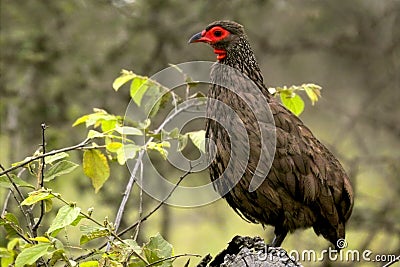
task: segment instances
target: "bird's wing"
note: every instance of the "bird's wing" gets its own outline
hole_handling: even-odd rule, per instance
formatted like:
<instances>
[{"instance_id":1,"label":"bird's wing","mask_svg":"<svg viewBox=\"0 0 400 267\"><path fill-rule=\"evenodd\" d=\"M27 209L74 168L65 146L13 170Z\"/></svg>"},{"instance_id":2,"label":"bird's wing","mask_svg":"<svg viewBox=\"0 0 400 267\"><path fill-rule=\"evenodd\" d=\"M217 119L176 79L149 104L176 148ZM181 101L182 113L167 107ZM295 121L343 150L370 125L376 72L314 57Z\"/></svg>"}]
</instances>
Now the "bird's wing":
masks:
<instances>
[{"instance_id":1,"label":"bird's wing","mask_svg":"<svg viewBox=\"0 0 400 267\"><path fill-rule=\"evenodd\" d=\"M331 225L342 232L338 226L344 224L350 216L353 205L353 192L347 175L339 162L336 158L312 133L303 123L300 119L288 110L277 101L271 100L270 107L273 113L276 127L276 152L271 171L275 172L275 176L286 189L294 199L308 206L314 210L317 209L321 216Z\"/></svg>"}]
</instances>

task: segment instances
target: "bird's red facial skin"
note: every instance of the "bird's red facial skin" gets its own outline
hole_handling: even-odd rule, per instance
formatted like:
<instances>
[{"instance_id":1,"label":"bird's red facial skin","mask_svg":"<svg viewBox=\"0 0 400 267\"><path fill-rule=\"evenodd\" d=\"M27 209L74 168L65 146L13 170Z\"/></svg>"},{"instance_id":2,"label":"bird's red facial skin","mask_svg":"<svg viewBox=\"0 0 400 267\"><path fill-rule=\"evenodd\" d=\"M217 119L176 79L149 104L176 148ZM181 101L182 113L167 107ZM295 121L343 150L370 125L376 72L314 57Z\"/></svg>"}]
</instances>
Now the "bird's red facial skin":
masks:
<instances>
[{"instance_id":1,"label":"bird's red facial skin","mask_svg":"<svg viewBox=\"0 0 400 267\"><path fill-rule=\"evenodd\" d=\"M210 44L213 48L214 46L214 53L217 54L217 60L221 60L225 58L227 54L225 49L220 48L217 44L221 41L228 37L231 33L225 29L219 26L215 26L210 29L206 30L204 30L200 33L195 34L189 41L189 43L202 42L204 42Z\"/></svg>"},{"instance_id":2,"label":"bird's red facial skin","mask_svg":"<svg viewBox=\"0 0 400 267\"><path fill-rule=\"evenodd\" d=\"M207 31L203 29L202 36L201 40L202 39L207 42L211 44L216 43L224 39L228 36L229 36L230 32L219 26L215 26Z\"/></svg>"},{"instance_id":3,"label":"bird's red facial skin","mask_svg":"<svg viewBox=\"0 0 400 267\"><path fill-rule=\"evenodd\" d=\"M220 60L224 59L226 56L226 51L222 49L214 49L214 53L217 54L217 59Z\"/></svg>"},{"instance_id":4,"label":"bird's red facial skin","mask_svg":"<svg viewBox=\"0 0 400 267\"><path fill-rule=\"evenodd\" d=\"M205 30L202 31L201 36L202 36L199 40L199 41L206 42L210 44L214 44L224 39L230 35L230 32L219 26L215 26L207 31ZM214 49L214 53L217 54L217 59L220 60L224 59L226 56L226 51L222 49L216 49L218 48Z\"/></svg>"}]
</instances>

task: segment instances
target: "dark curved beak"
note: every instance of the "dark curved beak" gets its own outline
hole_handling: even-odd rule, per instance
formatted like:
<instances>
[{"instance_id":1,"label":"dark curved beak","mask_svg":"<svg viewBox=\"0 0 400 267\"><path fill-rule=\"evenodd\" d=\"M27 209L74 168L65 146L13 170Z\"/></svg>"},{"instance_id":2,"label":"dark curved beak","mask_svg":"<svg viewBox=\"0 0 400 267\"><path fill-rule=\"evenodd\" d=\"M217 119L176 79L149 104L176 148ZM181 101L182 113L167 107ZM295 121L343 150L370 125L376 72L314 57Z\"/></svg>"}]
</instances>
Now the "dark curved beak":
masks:
<instances>
[{"instance_id":1,"label":"dark curved beak","mask_svg":"<svg viewBox=\"0 0 400 267\"><path fill-rule=\"evenodd\" d=\"M188 42L189 44L192 43L200 42L204 42L204 40L202 40L202 32L199 32L197 33L190 38Z\"/></svg>"},{"instance_id":2,"label":"dark curved beak","mask_svg":"<svg viewBox=\"0 0 400 267\"><path fill-rule=\"evenodd\" d=\"M206 37L206 33L204 29L202 32L197 33L190 38L188 42L189 44L192 43L201 42L210 43L213 41L210 38Z\"/></svg>"}]
</instances>

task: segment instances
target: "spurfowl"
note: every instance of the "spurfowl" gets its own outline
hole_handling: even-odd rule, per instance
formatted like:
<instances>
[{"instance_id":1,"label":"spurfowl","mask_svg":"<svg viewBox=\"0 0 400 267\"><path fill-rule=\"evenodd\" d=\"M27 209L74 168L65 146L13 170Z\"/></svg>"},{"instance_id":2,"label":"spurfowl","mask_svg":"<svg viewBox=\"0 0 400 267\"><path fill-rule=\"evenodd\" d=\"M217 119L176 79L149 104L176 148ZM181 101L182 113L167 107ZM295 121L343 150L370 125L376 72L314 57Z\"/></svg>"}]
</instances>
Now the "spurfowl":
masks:
<instances>
[{"instance_id":1,"label":"spurfowl","mask_svg":"<svg viewBox=\"0 0 400 267\"><path fill-rule=\"evenodd\" d=\"M300 228L312 227L317 235L321 235L338 248L337 241L345 238L345 224L351 215L353 204L353 191L348 177L337 159L312 133L301 120L282 105L271 95L264 84L262 75L242 25L231 21L216 21L207 26L204 30L196 34L190 39L189 43L203 42L211 45L218 57L211 72L211 81L232 80L232 71L222 69L218 70L215 66L225 66L235 69L250 79L259 91L255 93L247 92L247 99L243 99L238 93L248 88L239 79L230 83L234 90L215 84L211 85L208 94L206 129L206 137L210 140L207 145L210 159L210 175L216 189L227 201L230 206L240 215L251 222L275 226L275 238L270 245L279 247L288 233ZM276 134L274 155L270 155L270 164L263 180L255 190L248 190L260 162L262 151L268 156L268 145L262 144L261 129L263 125L254 113L264 105L268 105L272 113ZM238 181L232 178L240 168L238 161L229 162L235 149L243 149L250 146L243 173ZM216 105L211 99L219 101L230 107L236 115L230 115L220 109L221 105ZM243 122L243 128L239 128L236 116ZM246 138L240 138L243 132L247 133ZM227 170L229 163L231 167ZM264 103L260 102L264 98Z\"/></svg>"}]
</instances>

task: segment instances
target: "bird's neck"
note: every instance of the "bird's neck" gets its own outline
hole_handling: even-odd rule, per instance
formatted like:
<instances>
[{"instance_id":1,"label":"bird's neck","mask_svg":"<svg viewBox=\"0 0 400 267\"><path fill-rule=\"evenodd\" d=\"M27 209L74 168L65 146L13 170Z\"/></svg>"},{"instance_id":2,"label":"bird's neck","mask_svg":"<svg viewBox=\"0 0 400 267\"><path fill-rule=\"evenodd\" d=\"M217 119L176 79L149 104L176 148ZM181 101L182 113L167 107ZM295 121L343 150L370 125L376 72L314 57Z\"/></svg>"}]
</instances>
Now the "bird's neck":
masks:
<instances>
[{"instance_id":1,"label":"bird's neck","mask_svg":"<svg viewBox=\"0 0 400 267\"><path fill-rule=\"evenodd\" d=\"M257 84L260 89L266 89L265 84L264 86L263 76L261 72L253 51L247 39L242 36L237 42L226 50L226 55L223 59L219 60L220 63L225 64L236 69L245 74L252 80Z\"/></svg>"}]
</instances>

